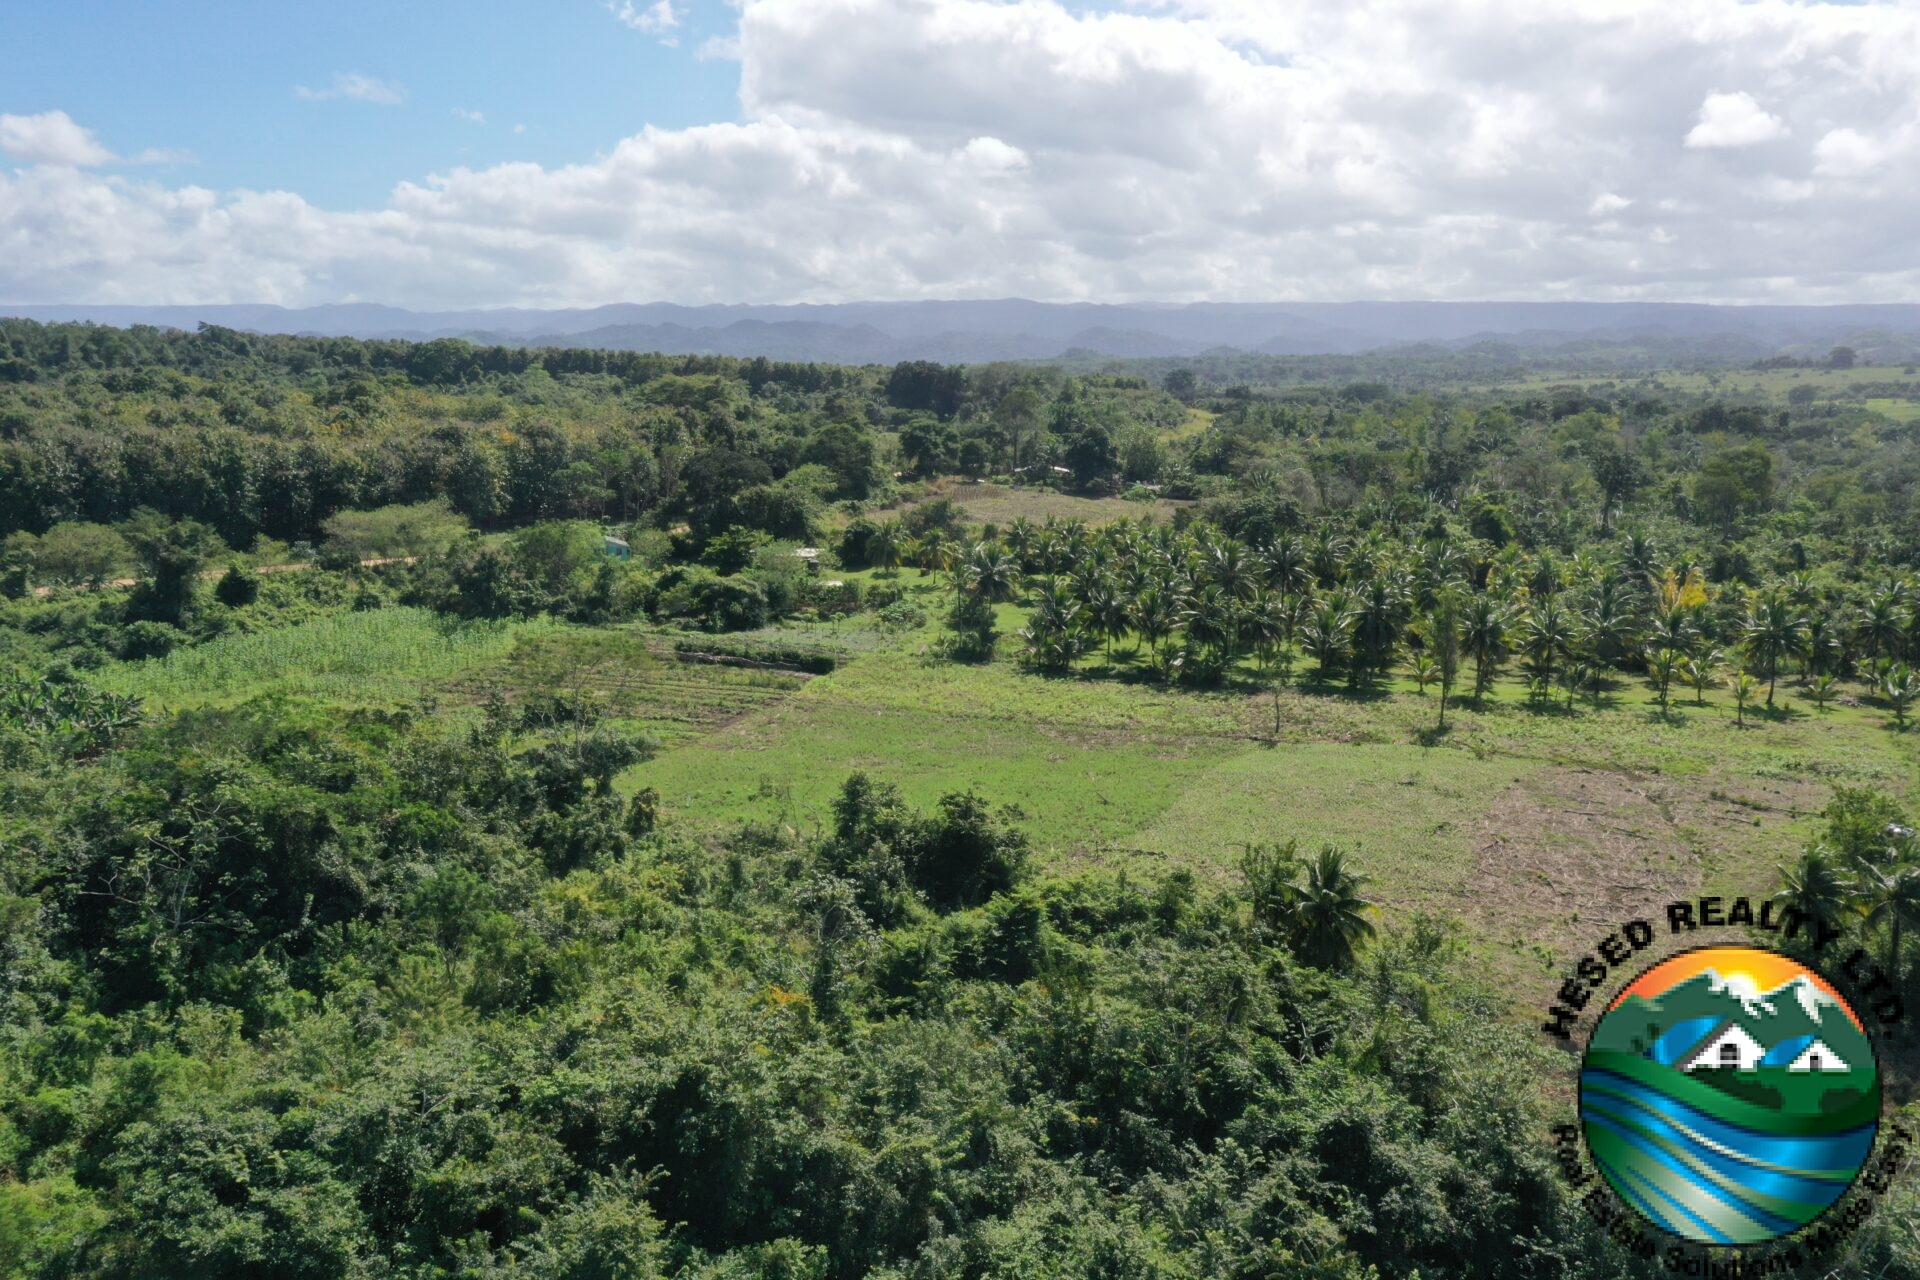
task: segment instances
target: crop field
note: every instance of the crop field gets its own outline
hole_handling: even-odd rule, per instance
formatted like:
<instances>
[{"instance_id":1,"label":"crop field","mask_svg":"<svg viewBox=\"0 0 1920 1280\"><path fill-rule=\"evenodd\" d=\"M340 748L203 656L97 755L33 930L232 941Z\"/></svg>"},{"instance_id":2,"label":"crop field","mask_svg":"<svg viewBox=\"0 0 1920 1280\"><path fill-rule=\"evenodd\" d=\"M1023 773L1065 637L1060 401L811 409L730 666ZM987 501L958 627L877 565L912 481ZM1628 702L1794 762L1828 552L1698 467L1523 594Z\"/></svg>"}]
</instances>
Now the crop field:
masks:
<instances>
[{"instance_id":1,"label":"crop field","mask_svg":"<svg viewBox=\"0 0 1920 1280\"><path fill-rule=\"evenodd\" d=\"M348 704L376 704L416 697L424 685L494 660L510 651L518 639L553 630L553 622L464 622L443 618L426 609L398 607L336 614L264 632L230 635L155 659L116 665L100 673L100 687L177 706L236 702L266 692L296 693Z\"/></svg>"},{"instance_id":2,"label":"crop field","mask_svg":"<svg viewBox=\"0 0 1920 1280\"><path fill-rule=\"evenodd\" d=\"M863 769L923 807L964 788L1019 808L1042 865L1057 872L1100 866L1149 873L1184 867L1206 878L1230 880L1246 844L1295 839L1308 848L1333 839L1349 845L1389 923L1424 912L1460 917L1503 976L1547 972L1579 922L1658 905L1677 892L1763 893L1808 836L1834 785L1874 785L1914 800L1920 733L1894 733L1879 710L1839 704L1818 712L1783 683L1779 708L1738 728L1730 701L1680 694L1664 718L1646 687L1624 684L1573 711L1529 705L1517 680L1498 685L1482 708L1456 707L1444 738L1430 734L1437 699L1405 684L1365 697L1334 689L1188 691L1117 677L1092 659L1073 677L1030 675L1006 660L970 667L928 657L931 627L684 741L622 777L622 788L658 787L669 820L716 836L742 821L775 821L807 833L829 824L832 797L849 772Z\"/></svg>"},{"instance_id":3,"label":"crop field","mask_svg":"<svg viewBox=\"0 0 1920 1280\"><path fill-rule=\"evenodd\" d=\"M658 632L624 628L568 631L530 637L496 662L464 674L445 687L456 701L476 703L495 693L514 703L532 694L571 695L591 700L601 714L669 745L741 716L769 708L802 688L810 677L793 671L731 665L678 655Z\"/></svg>"}]
</instances>

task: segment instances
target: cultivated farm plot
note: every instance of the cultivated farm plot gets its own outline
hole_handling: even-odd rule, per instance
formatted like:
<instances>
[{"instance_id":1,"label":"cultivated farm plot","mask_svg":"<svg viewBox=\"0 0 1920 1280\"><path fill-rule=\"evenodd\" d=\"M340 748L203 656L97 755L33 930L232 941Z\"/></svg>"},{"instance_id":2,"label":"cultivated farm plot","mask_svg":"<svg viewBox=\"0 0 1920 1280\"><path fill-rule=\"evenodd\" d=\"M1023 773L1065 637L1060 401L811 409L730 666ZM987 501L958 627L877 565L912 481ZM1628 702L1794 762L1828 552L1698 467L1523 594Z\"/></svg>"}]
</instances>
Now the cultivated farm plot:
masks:
<instances>
[{"instance_id":1,"label":"cultivated farm plot","mask_svg":"<svg viewBox=\"0 0 1920 1280\"><path fill-rule=\"evenodd\" d=\"M780 702L804 687L810 677L798 672L693 659L674 653L669 640L637 628L560 631L535 638L489 666L466 674L446 687L455 700L478 704L496 693L512 704L539 693L585 698L611 719L670 744Z\"/></svg>"},{"instance_id":2,"label":"cultivated farm plot","mask_svg":"<svg viewBox=\"0 0 1920 1280\"><path fill-rule=\"evenodd\" d=\"M267 631L226 636L155 659L111 665L93 679L103 689L144 698L172 707L237 702L264 692L286 692L354 705L376 705L414 698L433 683L501 657L521 639L541 635L558 625L542 620L523 622L457 621L420 608L391 608L335 614Z\"/></svg>"}]
</instances>

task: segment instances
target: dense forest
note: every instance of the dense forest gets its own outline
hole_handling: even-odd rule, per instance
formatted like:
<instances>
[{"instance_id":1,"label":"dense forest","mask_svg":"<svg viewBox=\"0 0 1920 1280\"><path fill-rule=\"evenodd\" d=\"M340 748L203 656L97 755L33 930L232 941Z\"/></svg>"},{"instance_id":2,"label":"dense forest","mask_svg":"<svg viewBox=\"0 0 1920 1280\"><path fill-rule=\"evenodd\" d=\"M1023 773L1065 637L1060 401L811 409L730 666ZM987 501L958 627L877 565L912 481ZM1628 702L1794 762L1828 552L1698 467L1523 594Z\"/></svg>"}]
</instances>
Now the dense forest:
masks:
<instances>
[{"instance_id":1,"label":"dense forest","mask_svg":"<svg viewBox=\"0 0 1920 1280\"><path fill-rule=\"evenodd\" d=\"M1556 1277L1638 1277L1659 1269L1608 1242L1557 1178L1546 1126L1565 1057L1535 1033L1525 994L1489 989L1467 920L1378 910L1345 850L1276 829L1225 876L1049 866L1030 847L1032 814L971 790L912 805L876 765L840 779L827 821L691 829L645 777L665 743L559 673L536 693L289 694L155 697L168 664L370 614L476 649L515 625L546 635L662 637L706 663L818 675L841 661L787 640L782 624L849 618L875 636L925 634L924 663L1018 668L1027 680L1172 691L1278 709L1281 689L1344 702L1427 695L1424 745L1445 748L1449 716L1502 697L1544 718L1641 703L1654 727L1714 695L1742 734L1834 708L1900 741L1920 695L1920 387L1900 369L1815 372L1767 397L1637 379L1478 387L1478 364L1364 382L1298 363L836 367L726 358L0 323L0 1274L42 1277ZM1842 787L1770 889L1860 941L1908 991L1920 966L1920 857L1901 794ZM1920 1277L1920 1197L1910 1177L1821 1274ZM977 520L955 496L969 485L1105 512ZM1911 1034L1887 1062L1893 1092L1912 1087Z\"/></svg>"}]
</instances>

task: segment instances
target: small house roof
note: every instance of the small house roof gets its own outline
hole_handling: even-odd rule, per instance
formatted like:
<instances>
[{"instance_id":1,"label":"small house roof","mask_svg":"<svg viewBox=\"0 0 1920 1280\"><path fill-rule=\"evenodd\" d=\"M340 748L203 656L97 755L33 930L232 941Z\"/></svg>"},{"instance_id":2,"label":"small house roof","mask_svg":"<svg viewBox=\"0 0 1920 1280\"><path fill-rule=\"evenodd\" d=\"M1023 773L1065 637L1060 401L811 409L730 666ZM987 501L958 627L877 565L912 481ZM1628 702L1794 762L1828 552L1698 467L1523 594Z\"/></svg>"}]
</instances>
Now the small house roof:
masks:
<instances>
[{"instance_id":1,"label":"small house roof","mask_svg":"<svg viewBox=\"0 0 1920 1280\"><path fill-rule=\"evenodd\" d=\"M1825 1072L1847 1073L1852 1070L1851 1065L1816 1036L1786 1068L1791 1072L1808 1072L1816 1069ZM1813 1065L1817 1058L1818 1066Z\"/></svg>"},{"instance_id":2,"label":"small house roof","mask_svg":"<svg viewBox=\"0 0 1920 1280\"><path fill-rule=\"evenodd\" d=\"M1750 1069L1759 1064L1766 1051L1753 1036L1731 1018L1726 1018L1714 1032L1704 1037L1696 1048L1674 1065L1685 1071L1699 1067L1718 1066L1720 1046L1731 1043L1739 1049L1739 1062L1742 1069Z\"/></svg>"}]
</instances>

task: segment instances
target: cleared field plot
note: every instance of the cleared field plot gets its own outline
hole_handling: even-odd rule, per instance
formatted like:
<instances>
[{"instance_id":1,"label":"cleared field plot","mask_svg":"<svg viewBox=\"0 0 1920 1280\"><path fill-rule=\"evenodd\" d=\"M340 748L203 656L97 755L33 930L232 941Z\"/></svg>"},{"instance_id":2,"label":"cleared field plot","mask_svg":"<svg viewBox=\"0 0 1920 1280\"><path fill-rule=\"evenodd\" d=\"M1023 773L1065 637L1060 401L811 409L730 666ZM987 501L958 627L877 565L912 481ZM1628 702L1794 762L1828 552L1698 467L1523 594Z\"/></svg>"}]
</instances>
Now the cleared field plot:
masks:
<instances>
[{"instance_id":1,"label":"cleared field plot","mask_svg":"<svg viewBox=\"0 0 1920 1280\"><path fill-rule=\"evenodd\" d=\"M1873 366L1845 370L1823 369L1731 369L1707 371L1662 371L1645 375L1635 374L1609 378L1546 373L1498 384L1507 391L1535 391L1557 386L1591 386L1608 385L1618 388L1644 388L1694 394L1749 395L1768 398L1783 398L1793 387L1813 387L1818 394L1829 395L1871 385L1905 383L1920 386L1920 379L1905 372L1905 366Z\"/></svg>"},{"instance_id":2,"label":"cleared field plot","mask_svg":"<svg viewBox=\"0 0 1920 1280\"><path fill-rule=\"evenodd\" d=\"M1088 498L1044 488L1014 487L984 482L942 482L924 501L945 497L962 507L970 520L1004 526L1021 517L1037 523L1052 518L1059 520L1079 519L1093 526L1150 515L1167 522L1182 504L1162 499L1151 503L1129 501L1119 498Z\"/></svg>"},{"instance_id":3,"label":"cleared field plot","mask_svg":"<svg viewBox=\"0 0 1920 1280\"><path fill-rule=\"evenodd\" d=\"M1897 422L1908 422L1920 420L1920 401L1888 398L1872 398L1865 401L1867 408Z\"/></svg>"},{"instance_id":4,"label":"cleared field plot","mask_svg":"<svg viewBox=\"0 0 1920 1280\"><path fill-rule=\"evenodd\" d=\"M391 608L338 614L259 633L229 636L154 659L110 666L95 679L102 688L155 700L170 706L238 701L268 691L295 693L346 703L368 705L417 697L425 686L502 657L520 640L555 629L553 622L464 622L445 619L423 608Z\"/></svg>"},{"instance_id":5,"label":"cleared field plot","mask_svg":"<svg viewBox=\"0 0 1920 1280\"><path fill-rule=\"evenodd\" d=\"M1195 408L1189 408L1184 422L1160 434L1160 438L1165 441L1184 439L1203 434L1211 426L1217 415L1212 412Z\"/></svg>"},{"instance_id":6,"label":"cleared field plot","mask_svg":"<svg viewBox=\"0 0 1920 1280\"><path fill-rule=\"evenodd\" d=\"M1304 849L1330 839L1349 845L1387 922L1425 911L1460 917L1497 975L1529 981L1562 959L1553 950L1586 937L1579 924L1650 909L1687 893L1770 893L1777 870L1810 836L1834 785L1877 785L1913 801L1920 733L1892 733L1878 708L1840 707L1817 713L1781 690L1781 711L1736 729L1730 704L1681 702L1663 720L1638 686L1574 713L1525 705L1517 685L1502 685L1483 711L1459 707L1444 738L1430 737L1436 699L1398 691L1360 698L1337 691L1197 692L1103 678L1050 678L1024 673L1004 661L980 668L928 660L903 650L926 637L903 637L901 649L865 655L780 702L678 746L624 776L622 787L658 786L671 822L715 836L743 821L777 821L807 833L827 824L834 793L854 769L897 784L917 806L969 786L996 803L1018 805L1043 866L1061 870L1100 866L1152 872L1184 867L1206 878L1231 881L1246 843L1298 840Z\"/></svg>"},{"instance_id":7,"label":"cleared field plot","mask_svg":"<svg viewBox=\"0 0 1920 1280\"><path fill-rule=\"evenodd\" d=\"M537 693L585 695L606 715L670 744L782 701L806 685L808 676L796 672L686 657L673 652L670 639L636 630L549 633L518 646L506 657L483 669L470 672L447 686L454 698L477 703L496 693L513 703Z\"/></svg>"}]
</instances>

